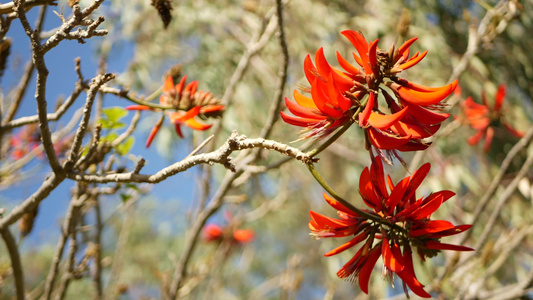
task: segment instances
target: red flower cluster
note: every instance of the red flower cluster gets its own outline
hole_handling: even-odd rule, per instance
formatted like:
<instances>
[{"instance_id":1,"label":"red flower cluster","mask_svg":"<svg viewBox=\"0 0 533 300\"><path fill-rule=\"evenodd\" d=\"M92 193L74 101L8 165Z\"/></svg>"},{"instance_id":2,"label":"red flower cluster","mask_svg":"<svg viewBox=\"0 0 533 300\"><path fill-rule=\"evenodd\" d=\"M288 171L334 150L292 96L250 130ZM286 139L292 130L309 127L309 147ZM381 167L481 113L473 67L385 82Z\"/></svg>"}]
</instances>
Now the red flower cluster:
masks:
<instances>
[{"instance_id":1,"label":"red flower cluster","mask_svg":"<svg viewBox=\"0 0 533 300\"><path fill-rule=\"evenodd\" d=\"M201 118L216 117L224 111L225 107L219 104L218 100L214 98L213 94L209 92L197 91L198 81L193 81L186 85L186 75L182 78L179 84L175 85L171 76L168 76L163 86L163 93L160 98L160 103L165 106L170 106L175 108L176 112L168 112L169 119L175 126L175 130L178 136L184 138L181 129L181 124L193 129L203 131L210 128L213 124L205 124L195 119L197 116ZM159 130L165 117L162 117L159 121L153 128L146 142L146 147L148 148ZM157 111L159 110L143 105L135 105L126 107L127 110L150 110Z\"/></svg>"},{"instance_id":2,"label":"red flower cluster","mask_svg":"<svg viewBox=\"0 0 533 300\"><path fill-rule=\"evenodd\" d=\"M203 234L206 241L216 241L229 240L234 243L245 244L251 242L254 238L255 235L253 230L238 229L234 230L232 228L226 227L222 228L221 226L214 224L209 224L203 227Z\"/></svg>"},{"instance_id":3,"label":"red flower cluster","mask_svg":"<svg viewBox=\"0 0 533 300\"><path fill-rule=\"evenodd\" d=\"M484 93L482 95L483 104L475 103L471 97L469 97L464 101L463 106L468 123L478 132L467 140L470 145L475 145L485 136L484 148L485 153L489 151L494 134L494 128L499 121L508 132L517 137L523 137L524 133L515 129L504 121L503 118L502 108L505 96L506 88L505 84L501 84L498 89L492 111L489 107L488 102Z\"/></svg>"},{"instance_id":4,"label":"red flower cluster","mask_svg":"<svg viewBox=\"0 0 533 300\"><path fill-rule=\"evenodd\" d=\"M11 155L14 160L18 160L31 151L39 146L41 142L41 138L40 131L37 124L35 123L26 126L16 134L15 134L10 137Z\"/></svg>"},{"instance_id":5,"label":"red flower cluster","mask_svg":"<svg viewBox=\"0 0 533 300\"><path fill-rule=\"evenodd\" d=\"M442 220L431 220L431 214L437 210L440 205L456 194L450 191L440 191L417 199L415 195L416 191L430 170L430 164L426 163L411 176L404 179L394 185L389 175L385 178L381 158L374 158L370 170L367 166L360 176L359 191L365 204L372 209L366 211L376 216L372 220L361 216L325 194L324 198L332 207L338 210L339 219L330 218L311 211L311 219L309 226L314 236L318 238L354 236L351 240L337 248L325 254L325 256L335 255L365 241L351 260L340 269L337 274L341 278L346 278L352 280L358 280L360 288L367 294L370 275L378 258L382 256L384 264L384 273L392 280L393 273L397 274L403 281L404 289L407 295L407 286L416 294L422 297L430 297L416 277L413 266L411 245L415 247L419 255L424 261L426 257L433 257L441 250L470 251L474 249L463 246L441 243L440 238L447 236L454 235L469 229L472 225L465 225L455 226L450 222Z\"/></svg>"},{"instance_id":6,"label":"red flower cluster","mask_svg":"<svg viewBox=\"0 0 533 300\"><path fill-rule=\"evenodd\" d=\"M423 140L433 135L440 127L440 123L449 117L448 113L441 112L444 105L441 101L451 94L457 85L457 80L443 87L433 88L419 85L398 77L398 73L419 63L427 53L409 55L409 48L418 38L412 38L396 49L393 44L388 51L377 48L378 39L368 43L361 33L348 30L341 33L350 40L357 52L352 54L359 67L354 66L337 52L337 59L343 70L336 69L328 63L321 48L315 53L315 66L308 55L304 60L304 71L310 87L303 90L312 96L308 98L295 90L294 95L295 102L285 98L286 106L294 116L281 112L281 116L286 123L306 128L308 132L303 138L324 136L349 122L357 122L364 130L368 141L375 147L382 150L416 151L425 149L430 145ZM378 96L382 95L388 108L379 105ZM396 100L380 85L384 84L394 93Z\"/></svg>"}]
</instances>

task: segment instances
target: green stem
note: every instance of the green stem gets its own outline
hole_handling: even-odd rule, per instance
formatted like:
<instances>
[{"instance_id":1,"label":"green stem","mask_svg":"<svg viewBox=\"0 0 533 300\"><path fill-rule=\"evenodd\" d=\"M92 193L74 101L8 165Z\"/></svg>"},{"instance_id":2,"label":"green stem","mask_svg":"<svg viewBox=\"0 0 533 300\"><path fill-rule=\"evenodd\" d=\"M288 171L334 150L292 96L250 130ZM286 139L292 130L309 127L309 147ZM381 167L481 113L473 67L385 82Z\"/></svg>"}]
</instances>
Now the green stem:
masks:
<instances>
[{"instance_id":1,"label":"green stem","mask_svg":"<svg viewBox=\"0 0 533 300\"><path fill-rule=\"evenodd\" d=\"M368 97L363 101L362 100L361 104L356 111L343 127L339 130L330 138L324 143L322 144L318 147L312 150L307 153L310 157L313 157L317 155L327 148L330 145L334 142L349 128L350 128L357 118L358 115L362 110L368 101Z\"/></svg>"},{"instance_id":2,"label":"green stem","mask_svg":"<svg viewBox=\"0 0 533 300\"><path fill-rule=\"evenodd\" d=\"M133 97L126 93L122 95L121 96L128 100L132 102L152 108L166 110L174 110L175 108L171 106L165 106L155 103L150 102L155 99L162 91L162 87L161 87L143 100Z\"/></svg>"},{"instance_id":3,"label":"green stem","mask_svg":"<svg viewBox=\"0 0 533 300\"><path fill-rule=\"evenodd\" d=\"M350 119L347 123L330 138L324 143L322 144L318 147L312 150L307 153L310 157L313 157L317 155L324 150L341 136L347 129L351 127L351 126L354 122Z\"/></svg>"},{"instance_id":4,"label":"green stem","mask_svg":"<svg viewBox=\"0 0 533 300\"><path fill-rule=\"evenodd\" d=\"M405 228L403 228L386 220L379 216L359 209L344 199L333 190L325 181L321 176L312 163L306 165L313 176L322 187L334 198L344 206L355 213L360 216L395 229L407 235L409 235Z\"/></svg>"},{"instance_id":5,"label":"green stem","mask_svg":"<svg viewBox=\"0 0 533 300\"><path fill-rule=\"evenodd\" d=\"M383 223L382 218L373 214L363 211L357 208L337 194L325 181L321 176L312 163L306 165L313 176L322 187L334 198L338 201L344 206L350 210L361 216L374 221L381 223Z\"/></svg>"}]
</instances>

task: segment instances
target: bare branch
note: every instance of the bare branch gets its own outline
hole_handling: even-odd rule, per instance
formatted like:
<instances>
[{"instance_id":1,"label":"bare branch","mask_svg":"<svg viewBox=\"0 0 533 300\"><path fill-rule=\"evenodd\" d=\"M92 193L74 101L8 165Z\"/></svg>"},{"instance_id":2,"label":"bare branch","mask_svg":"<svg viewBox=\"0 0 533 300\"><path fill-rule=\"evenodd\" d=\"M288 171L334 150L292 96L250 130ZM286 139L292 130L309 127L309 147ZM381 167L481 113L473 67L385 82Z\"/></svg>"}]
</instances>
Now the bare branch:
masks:
<instances>
[{"instance_id":1,"label":"bare branch","mask_svg":"<svg viewBox=\"0 0 533 300\"><path fill-rule=\"evenodd\" d=\"M60 174L52 174L44 181L40 188L27 199L23 201L20 205L16 206L5 218L0 219L0 230L2 230L14 223L21 218L23 214L35 208L44 199L49 195L51 191L55 189L65 178L65 176Z\"/></svg>"},{"instance_id":2,"label":"bare branch","mask_svg":"<svg viewBox=\"0 0 533 300\"><path fill-rule=\"evenodd\" d=\"M40 42L39 33L33 30L28 22L24 8L25 0L16 0L14 3L14 10L31 42L32 52L32 59L37 71L37 86L35 96L37 102L37 106L42 142L50 165L55 174L61 172L61 167L56 156L51 137L47 116L46 87L47 78L49 73L45 65L44 56Z\"/></svg>"},{"instance_id":3,"label":"bare branch","mask_svg":"<svg viewBox=\"0 0 533 300\"><path fill-rule=\"evenodd\" d=\"M484 230L475 246L475 249L481 249L484 245L488 237L493 230L493 228L500 214L503 207L507 201L517 188L520 181L527 173L530 169L533 164L533 147L530 147L526 161L523 164L519 172L518 173L509 185L507 185L503 193L499 198L497 203L487 223L484 224Z\"/></svg>"},{"instance_id":4,"label":"bare branch","mask_svg":"<svg viewBox=\"0 0 533 300\"><path fill-rule=\"evenodd\" d=\"M274 124L279 118L280 110L280 106L283 99L283 94L287 77L287 72L289 60L289 56L287 44L285 39L285 35L283 25L283 6L281 0L277 0L276 3L277 20L279 40L280 47L282 51L281 62L281 69L279 75L279 81L278 86L275 93L274 100L270 108L267 120L261 132L260 137L268 138L272 130Z\"/></svg>"},{"instance_id":5,"label":"bare branch","mask_svg":"<svg viewBox=\"0 0 533 300\"><path fill-rule=\"evenodd\" d=\"M72 38L88 38L94 36L98 36L107 34L107 30L96 30L97 27L104 21L102 17L94 21L90 21L84 20L100 6L103 0L96 0L88 7L82 10L78 5L74 5L72 9L73 11L73 15L70 19L63 23L61 27L43 44L41 50L43 54L47 52L59 44L62 40ZM79 29L77 32L70 32L78 25L87 26L86 30Z\"/></svg>"},{"instance_id":6,"label":"bare branch","mask_svg":"<svg viewBox=\"0 0 533 300\"><path fill-rule=\"evenodd\" d=\"M80 201L77 199L72 199L69 205L64 221L62 230L62 234L56 248L56 251L46 280L44 292L43 299L48 300L51 298L54 287L56 277L59 270L59 264L61 260L64 250L70 234L75 229L76 216L80 207L82 202L87 198L85 197Z\"/></svg>"},{"instance_id":7,"label":"bare branch","mask_svg":"<svg viewBox=\"0 0 533 300\"><path fill-rule=\"evenodd\" d=\"M13 272L15 288L17 297L17 300L24 300L24 278L22 266L18 249L16 241L11 233L8 228L0 229L0 233L6 245L10 258Z\"/></svg>"},{"instance_id":8,"label":"bare branch","mask_svg":"<svg viewBox=\"0 0 533 300\"><path fill-rule=\"evenodd\" d=\"M99 183L116 182L134 182L157 183L162 181L169 177L186 170L196 165L204 163L210 164L217 163L223 164L229 169L235 171L235 167L230 161L230 156L232 152L239 150L255 148L259 147L264 149L276 151L301 161L304 163L317 162L317 158L312 158L298 149L281 143L260 138L254 139L250 139L243 135L238 135L235 131L222 146L217 150L212 152L200 154L192 156L165 168L152 175L135 174L135 172L100 175L75 173L71 172L66 176L77 181L95 182Z\"/></svg>"},{"instance_id":9,"label":"bare branch","mask_svg":"<svg viewBox=\"0 0 533 300\"><path fill-rule=\"evenodd\" d=\"M23 6L26 11L33 7L43 5L56 5L58 4L54 4L55 0L29 0L25 2ZM3 4L0 4L0 14L9 14L15 12L16 12L16 8L15 8L17 0Z\"/></svg>"},{"instance_id":10,"label":"bare branch","mask_svg":"<svg viewBox=\"0 0 533 300\"><path fill-rule=\"evenodd\" d=\"M90 119L92 108L94 101L99 89L104 83L114 79L115 75L108 73L106 74L97 75L93 80L88 91L85 106L83 112L83 116L76 133L70 151L68 158L64 165L64 169L68 172L72 168L76 162L78 158L78 153L81 147L82 141L87 129Z\"/></svg>"}]
</instances>

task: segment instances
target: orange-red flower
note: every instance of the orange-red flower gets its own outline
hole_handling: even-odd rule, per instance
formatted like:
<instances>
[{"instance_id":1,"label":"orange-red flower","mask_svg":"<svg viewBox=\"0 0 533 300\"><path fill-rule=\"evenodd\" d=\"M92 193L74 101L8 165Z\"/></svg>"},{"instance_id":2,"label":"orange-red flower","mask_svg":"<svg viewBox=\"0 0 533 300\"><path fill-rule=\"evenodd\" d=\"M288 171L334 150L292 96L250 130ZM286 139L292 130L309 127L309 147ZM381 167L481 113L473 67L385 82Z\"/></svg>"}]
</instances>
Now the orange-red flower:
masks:
<instances>
[{"instance_id":1,"label":"orange-red flower","mask_svg":"<svg viewBox=\"0 0 533 300\"><path fill-rule=\"evenodd\" d=\"M206 241L221 241L225 239L230 241L233 243L245 244L250 242L254 240L255 235L254 231L250 229L233 229L229 227L222 227L218 225L214 224L206 224L203 229L203 234Z\"/></svg>"},{"instance_id":2,"label":"orange-red flower","mask_svg":"<svg viewBox=\"0 0 533 300\"><path fill-rule=\"evenodd\" d=\"M197 91L198 81L193 81L185 85L187 76L183 77L179 84L175 85L171 76L168 76L163 86L163 93L160 98L161 105L173 107L176 111L167 113L172 124L174 124L177 135L183 139L183 135L181 129L181 124L193 129L203 131L208 129L213 125L203 123L197 120L196 117L204 118L213 117L218 117L224 111L225 107L219 104L219 100L215 98L211 92ZM148 148L161 126L164 118L164 115L153 128L146 142L146 147ZM147 110L160 111L156 109L143 105L133 105L125 108L129 110Z\"/></svg>"},{"instance_id":3,"label":"orange-red flower","mask_svg":"<svg viewBox=\"0 0 533 300\"><path fill-rule=\"evenodd\" d=\"M467 140L470 145L476 145L484 136L485 140L483 148L485 152L489 151L493 137L495 132L494 128L499 122L511 134L517 137L523 137L524 133L515 129L504 121L503 118L502 108L505 96L506 88L505 84L501 84L498 89L492 111L489 107L488 102L484 93L482 95L483 104L479 104L474 102L472 97L469 97L464 101L463 106L468 123L478 132Z\"/></svg>"},{"instance_id":4,"label":"orange-red flower","mask_svg":"<svg viewBox=\"0 0 533 300\"><path fill-rule=\"evenodd\" d=\"M361 175L359 183L359 192L366 205L371 209L365 212L373 214L376 218L368 219L359 215L325 194L324 198L333 207L338 210L339 219L330 218L311 211L311 220L309 224L312 234L317 238L340 237L352 236L351 240L325 254L325 256L335 255L359 244L363 243L352 259L341 268L337 274L340 278L346 278L352 280L358 280L360 288L367 294L370 275L376 262L381 254L383 259L385 275L392 279L393 274L397 274L402 280L407 294L407 286L416 294L422 297L430 297L416 277L413 266L411 246L415 247L421 258L433 257L441 250L469 251L474 249L463 246L441 243L440 238L447 236L454 235L469 229L472 225L465 225L455 226L446 220L431 220L431 215L446 201L455 194L450 191L441 191L433 193L426 197L416 198L416 191L430 170L430 163L425 164L412 175L394 185L389 175L385 178L381 158L374 158L370 168L365 168Z\"/></svg>"},{"instance_id":5,"label":"orange-red flower","mask_svg":"<svg viewBox=\"0 0 533 300\"><path fill-rule=\"evenodd\" d=\"M348 30L341 33L355 46L357 53L352 54L357 65L352 64L337 52L337 60L343 70L336 69L328 63L321 48L315 53L315 66L308 55L304 62L304 71L311 88L304 90L311 94L311 98L304 96L297 91L294 92L295 102L285 99L288 109L294 116L281 112L282 117L287 123L306 128L311 132L303 137L329 134L340 126L350 121L358 122L365 131L366 139L375 147L382 150L412 151L425 149L430 145L423 140L433 135L440 127L440 123L449 117L448 113L441 112L444 105L441 101L451 94L457 85L457 80L442 87L433 88L419 85L398 77L399 73L419 63L426 56L427 51L409 56L409 48L418 38L410 39L396 49L393 44L388 51L377 48L378 39L368 43L362 34L355 31ZM382 86L386 86L396 96L395 100ZM387 107L378 103L381 94ZM359 112L359 117L355 119L350 118Z\"/></svg>"},{"instance_id":6,"label":"orange-red flower","mask_svg":"<svg viewBox=\"0 0 533 300\"><path fill-rule=\"evenodd\" d=\"M345 78L344 74L340 71L331 67L324 57L322 47L316 52L315 59L316 68L309 55L305 58L304 65L304 69L306 77L311 87L305 91L311 94L311 98L303 95L295 89L294 94L295 103L285 97L285 102L288 109L294 116L281 112L281 116L284 121L295 126L306 127L309 132L304 138L315 136L319 137L324 136L332 132L347 121L352 116L353 112L351 111L352 101L342 93L351 83L351 79L346 78L347 83L340 80L334 81L333 77Z\"/></svg>"}]
</instances>

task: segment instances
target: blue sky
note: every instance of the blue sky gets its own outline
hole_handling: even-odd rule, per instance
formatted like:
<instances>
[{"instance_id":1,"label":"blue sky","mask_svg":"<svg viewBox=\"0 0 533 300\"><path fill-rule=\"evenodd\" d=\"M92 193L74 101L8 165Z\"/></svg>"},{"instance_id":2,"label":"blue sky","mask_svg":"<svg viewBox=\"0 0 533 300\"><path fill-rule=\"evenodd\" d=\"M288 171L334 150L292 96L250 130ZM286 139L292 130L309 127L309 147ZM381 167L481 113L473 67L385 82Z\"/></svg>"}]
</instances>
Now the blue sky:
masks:
<instances>
[{"instance_id":1,"label":"blue sky","mask_svg":"<svg viewBox=\"0 0 533 300\"><path fill-rule=\"evenodd\" d=\"M103 38L96 37L86 41L86 44L81 44L76 41L64 41L45 56L47 66L50 72L48 79L47 92L48 111L52 113L56 102L61 95L65 98L72 92L77 78L74 68L74 58L81 57L82 72L86 79L95 76L100 58L95 54L98 44ZM196 177L201 169L196 168L177 175L157 185L150 195L162 206L152 214L156 225L161 225L166 228L177 210L190 209ZM58 236L60 224L70 197L70 190L74 185L74 181L66 180L41 203L34 230L26 239L28 246L49 242L55 242L55 239L50 239L50 235ZM31 56L29 39L24 32L19 21L15 19L7 35L13 41L7 67L1 82L0 87L5 95L16 86L23 73L24 67ZM159 155L154 144L147 150L144 145L151 124L142 121L135 135L136 141L130 154L147 159L146 165L141 173L151 174L186 156L191 147L187 140L180 140L173 152L165 157ZM9 210L35 192L49 172L46 163L42 160L37 160L24 170L31 170L31 176L5 190L0 191L0 206ZM133 44L122 40L114 44L108 62L108 72L119 73L126 71L135 49ZM34 99L35 87L35 74L22 104L15 118L36 114L36 104ZM66 124L71 119L73 112L84 105L85 94L82 94L66 115L57 123L52 123L52 128ZM44 31L53 29L61 25L59 18L54 14L52 9L48 9L45 21ZM124 107L132 103L114 96L105 96L104 107L117 106ZM115 200L106 200L105 205L111 208L116 207L120 202L118 195ZM39 9L32 9L28 14L28 18L33 25ZM143 117L147 118L150 112L144 112ZM127 120L131 119L133 113L129 113ZM157 78L162 77L158 73ZM138 91L141 95L144 91Z\"/></svg>"}]
</instances>

